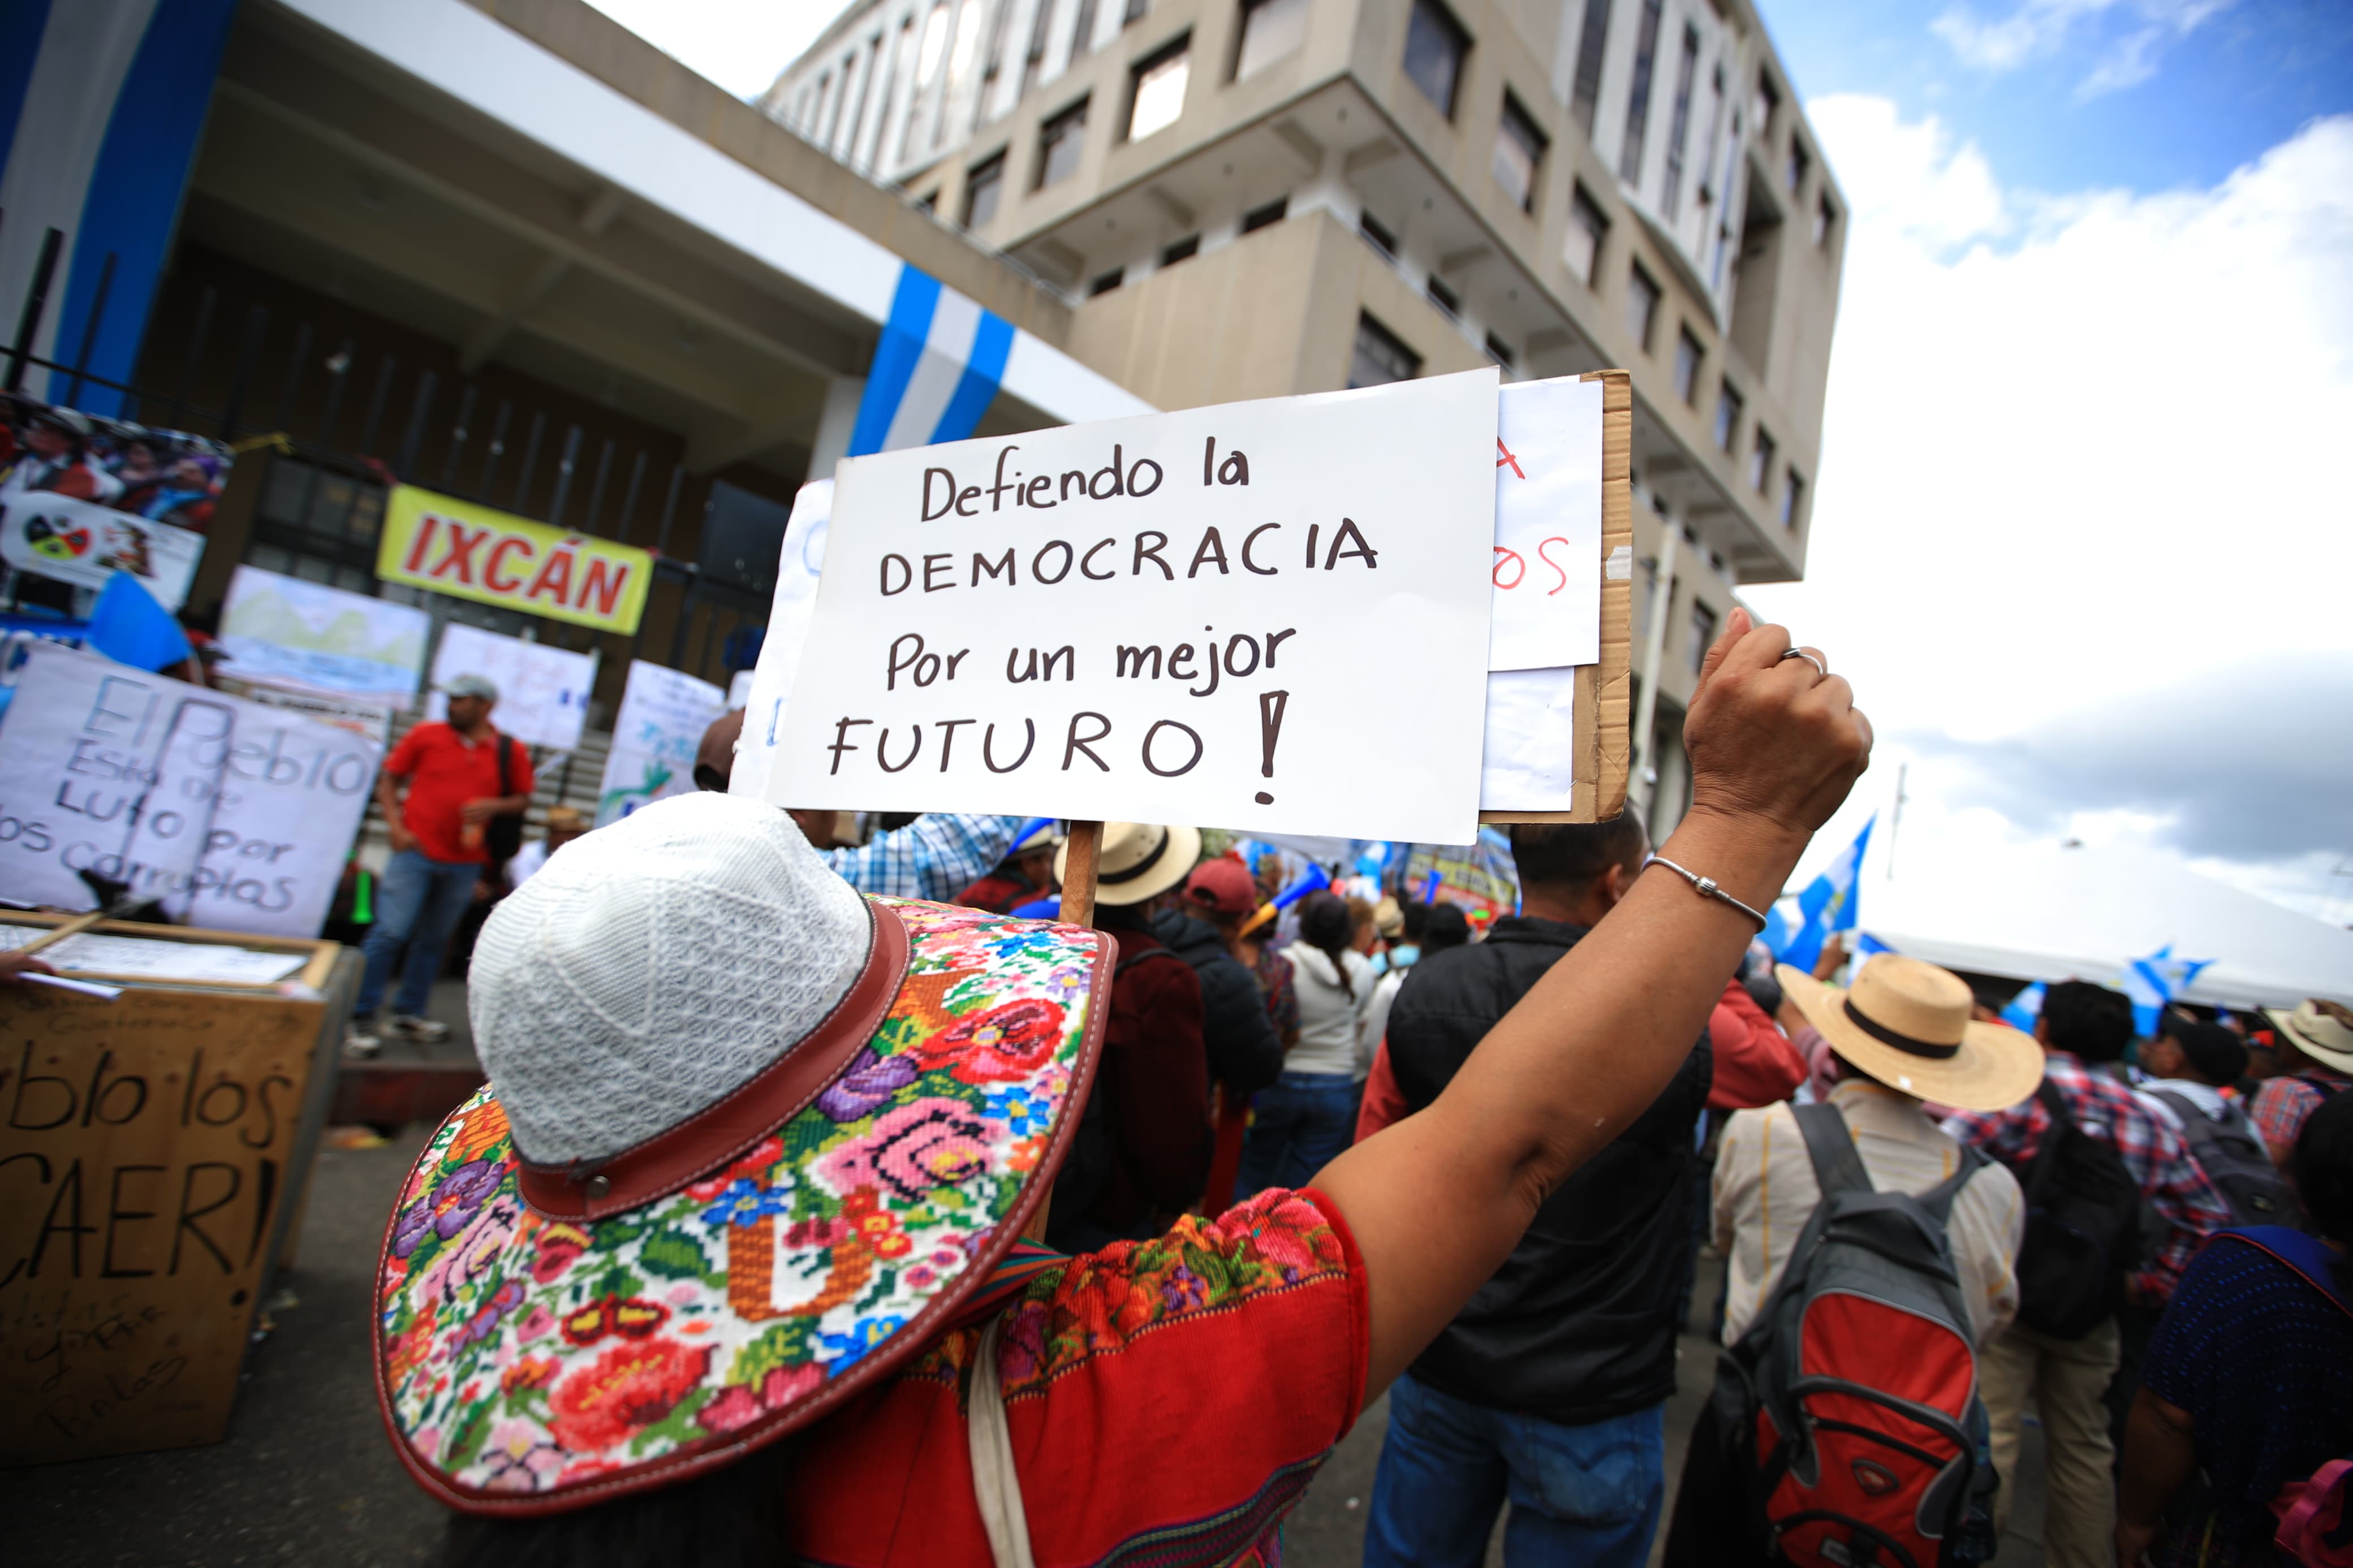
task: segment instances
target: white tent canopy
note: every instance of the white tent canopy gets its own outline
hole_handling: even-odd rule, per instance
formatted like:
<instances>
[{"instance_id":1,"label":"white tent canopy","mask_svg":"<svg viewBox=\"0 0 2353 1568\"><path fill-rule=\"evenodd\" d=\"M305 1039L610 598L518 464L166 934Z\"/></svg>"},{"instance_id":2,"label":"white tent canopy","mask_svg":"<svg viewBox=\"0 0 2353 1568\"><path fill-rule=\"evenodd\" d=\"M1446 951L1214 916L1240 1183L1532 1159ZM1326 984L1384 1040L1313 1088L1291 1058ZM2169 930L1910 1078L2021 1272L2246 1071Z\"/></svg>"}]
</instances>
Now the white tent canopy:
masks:
<instances>
[{"instance_id":1,"label":"white tent canopy","mask_svg":"<svg viewBox=\"0 0 2353 1568\"><path fill-rule=\"evenodd\" d=\"M2080 979L2119 984L2128 964L2170 943L2175 958L2213 961L2182 995L2186 1001L2220 1006L2292 1006L2306 997L2323 996L2353 1005L2353 933L2148 856L2117 848L2044 848L1943 865L1921 860L1911 846L1892 880L1876 844L1856 888L1859 929L1895 951L1957 970L2029 980Z\"/></svg>"}]
</instances>

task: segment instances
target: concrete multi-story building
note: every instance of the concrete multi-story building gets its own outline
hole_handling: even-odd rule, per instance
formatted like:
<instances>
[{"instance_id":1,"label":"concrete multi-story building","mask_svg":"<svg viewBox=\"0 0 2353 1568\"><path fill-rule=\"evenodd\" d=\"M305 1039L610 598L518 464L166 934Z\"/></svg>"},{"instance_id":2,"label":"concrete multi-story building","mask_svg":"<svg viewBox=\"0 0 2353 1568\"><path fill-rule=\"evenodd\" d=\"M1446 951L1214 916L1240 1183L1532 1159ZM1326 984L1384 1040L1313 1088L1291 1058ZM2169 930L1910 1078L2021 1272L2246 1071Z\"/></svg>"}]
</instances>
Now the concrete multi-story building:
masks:
<instances>
[{"instance_id":1,"label":"concrete multi-story building","mask_svg":"<svg viewBox=\"0 0 2353 1568\"><path fill-rule=\"evenodd\" d=\"M1636 392L1637 591L1634 621L1638 798L1662 832L1686 800L1680 719L1703 653L1741 585L1801 574L1847 219L1844 202L1749 0L871 0L848 8L760 101L769 113L825 151L1013 258L1074 304L1068 352L1162 408L1318 391L1498 363L1514 379L1625 366Z\"/></svg>"}]
</instances>

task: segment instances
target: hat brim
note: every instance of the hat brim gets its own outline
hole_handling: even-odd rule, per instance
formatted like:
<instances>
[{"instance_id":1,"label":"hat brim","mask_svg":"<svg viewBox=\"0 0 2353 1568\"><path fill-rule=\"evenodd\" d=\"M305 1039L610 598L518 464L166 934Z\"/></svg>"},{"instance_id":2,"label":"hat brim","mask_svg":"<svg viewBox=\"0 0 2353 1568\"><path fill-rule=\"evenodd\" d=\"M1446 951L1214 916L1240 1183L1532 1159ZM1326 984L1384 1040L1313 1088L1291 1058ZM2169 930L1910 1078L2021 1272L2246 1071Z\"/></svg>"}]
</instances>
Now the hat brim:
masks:
<instances>
[{"instance_id":1,"label":"hat brim","mask_svg":"<svg viewBox=\"0 0 2353 1568\"><path fill-rule=\"evenodd\" d=\"M1094 900L1101 905L1122 906L1142 903L1185 882L1200 859L1201 836L1197 827L1170 825L1166 829L1168 838L1159 856L1143 874L1121 881L1106 881L1098 876ZM1068 846L1066 842L1056 853L1055 870L1058 881L1067 878Z\"/></svg>"},{"instance_id":2,"label":"hat brim","mask_svg":"<svg viewBox=\"0 0 2353 1568\"><path fill-rule=\"evenodd\" d=\"M1801 970L1782 963L1775 971L1786 994L1840 1056L1878 1081L1915 1098L1960 1110L1985 1111L2005 1110L2032 1096L2043 1074L2043 1053L2034 1038L2008 1026L1972 1020L1966 1024L1957 1052L1947 1058L1917 1056L1875 1038L1854 1023L1845 1012L1846 989L1826 984Z\"/></svg>"},{"instance_id":3,"label":"hat brim","mask_svg":"<svg viewBox=\"0 0 2353 1568\"><path fill-rule=\"evenodd\" d=\"M948 906L873 899L878 920L895 916L909 936L906 970L871 1036L840 1072L751 1147L644 1205L596 1218L559 1217L529 1206L520 1184L520 1158L494 1092L488 1086L446 1121L421 1154L388 1225L380 1258L374 1349L380 1405L405 1466L437 1500L468 1513L532 1515L574 1509L726 1464L822 1416L915 1355L982 1286L1039 1208L1073 1137L1102 1047L1113 944L1100 931Z\"/></svg>"},{"instance_id":4,"label":"hat brim","mask_svg":"<svg viewBox=\"0 0 2353 1568\"><path fill-rule=\"evenodd\" d=\"M2321 1044L2311 1037L2301 1026L2294 1010L2266 1008L2262 1009L2263 1016L2304 1054L2325 1066L2341 1072L2353 1073L2353 1051Z\"/></svg>"}]
</instances>

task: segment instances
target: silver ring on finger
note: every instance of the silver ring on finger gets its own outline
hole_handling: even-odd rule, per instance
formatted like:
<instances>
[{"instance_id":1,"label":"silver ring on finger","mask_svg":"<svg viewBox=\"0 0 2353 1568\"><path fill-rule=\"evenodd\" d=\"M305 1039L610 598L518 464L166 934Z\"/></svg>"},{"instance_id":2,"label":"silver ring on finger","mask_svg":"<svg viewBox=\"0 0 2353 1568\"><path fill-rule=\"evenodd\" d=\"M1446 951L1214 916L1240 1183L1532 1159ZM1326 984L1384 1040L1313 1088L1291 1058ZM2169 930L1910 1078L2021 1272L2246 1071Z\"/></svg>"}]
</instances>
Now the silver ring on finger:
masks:
<instances>
[{"instance_id":1,"label":"silver ring on finger","mask_svg":"<svg viewBox=\"0 0 2353 1568\"><path fill-rule=\"evenodd\" d=\"M1828 673L1826 666L1821 658L1803 648L1792 647L1779 656L1780 660L1785 661L1791 658L1803 658L1814 666L1823 678L1827 679Z\"/></svg>"}]
</instances>

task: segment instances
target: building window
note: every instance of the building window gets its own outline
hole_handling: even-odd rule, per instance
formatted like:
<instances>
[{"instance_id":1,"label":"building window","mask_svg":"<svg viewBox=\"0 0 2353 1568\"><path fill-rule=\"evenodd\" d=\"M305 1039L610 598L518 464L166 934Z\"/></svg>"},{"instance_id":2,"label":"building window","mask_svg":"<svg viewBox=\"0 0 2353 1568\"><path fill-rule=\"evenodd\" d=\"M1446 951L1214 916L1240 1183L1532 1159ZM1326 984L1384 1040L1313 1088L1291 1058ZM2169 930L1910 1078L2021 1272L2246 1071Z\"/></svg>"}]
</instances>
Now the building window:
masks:
<instances>
[{"instance_id":1,"label":"building window","mask_svg":"<svg viewBox=\"0 0 2353 1568\"><path fill-rule=\"evenodd\" d=\"M1098 0L1079 0L1073 31L1070 60L1075 62L1092 51Z\"/></svg>"},{"instance_id":2,"label":"building window","mask_svg":"<svg viewBox=\"0 0 2353 1568\"><path fill-rule=\"evenodd\" d=\"M1828 196L1823 196L1818 204L1813 225L1813 241L1818 247L1826 243L1836 222L1836 208Z\"/></svg>"},{"instance_id":3,"label":"building window","mask_svg":"<svg viewBox=\"0 0 2353 1568\"><path fill-rule=\"evenodd\" d=\"M1715 612L1708 606L1695 600L1693 605L1690 625L1691 639L1688 653L1688 663L1691 673L1696 677L1703 668L1707 652L1715 639L1718 622Z\"/></svg>"},{"instance_id":4,"label":"building window","mask_svg":"<svg viewBox=\"0 0 2353 1568\"><path fill-rule=\"evenodd\" d=\"M1768 74L1760 70L1752 108L1753 133L1761 141L1769 141L1780 103L1780 94Z\"/></svg>"},{"instance_id":5,"label":"building window","mask_svg":"<svg viewBox=\"0 0 2353 1568\"><path fill-rule=\"evenodd\" d=\"M1144 19L1149 9L1149 0L1125 0L1122 24L1124 28Z\"/></svg>"},{"instance_id":6,"label":"building window","mask_svg":"<svg viewBox=\"0 0 2353 1568\"><path fill-rule=\"evenodd\" d=\"M1279 197L1273 201L1248 212L1241 218L1240 232L1245 235L1282 221L1287 215L1287 197Z\"/></svg>"},{"instance_id":7,"label":"building window","mask_svg":"<svg viewBox=\"0 0 2353 1568\"><path fill-rule=\"evenodd\" d=\"M1179 39L1136 65L1131 74L1131 109L1127 130L1128 141L1140 141L1176 122L1181 114L1189 75L1189 36Z\"/></svg>"},{"instance_id":8,"label":"building window","mask_svg":"<svg viewBox=\"0 0 2353 1568\"><path fill-rule=\"evenodd\" d=\"M940 190L935 188L917 198L914 205L920 209L936 216Z\"/></svg>"},{"instance_id":9,"label":"building window","mask_svg":"<svg viewBox=\"0 0 2353 1568\"><path fill-rule=\"evenodd\" d=\"M1694 28L1685 26L1676 70L1676 80L1665 159L1665 175L1661 207L1671 223L1674 220L1681 195L1684 157L1700 40Z\"/></svg>"},{"instance_id":10,"label":"building window","mask_svg":"<svg viewBox=\"0 0 2353 1568\"><path fill-rule=\"evenodd\" d=\"M1704 355L1704 347L1687 328L1680 328L1672 371L1672 384L1677 396L1688 405L1695 406L1697 380Z\"/></svg>"},{"instance_id":11,"label":"building window","mask_svg":"<svg viewBox=\"0 0 2353 1568\"><path fill-rule=\"evenodd\" d=\"M1405 72L1448 120L1451 119L1461 65L1469 45L1467 35L1436 0L1415 0L1409 20L1404 63Z\"/></svg>"},{"instance_id":12,"label":"building window","mask_svg":"<svg viewBox=\"0 0 2353 1568\"><path fill-rule=\"evenodd\" d=\"M1643 0L1637 40L1620 170L1620 178L1639 187L1662 12L1662 0Z\"/></svg>"},{"instance_id":13,"label":"building window","mask_svg":"<svg viewBox=\"0 0 2353 1568\"><path fill-rule=\"evenodd\" d=\"M1483 346L1487 355L1508 373L1515 369L1515 355L1512 348L1494 333L1491 331L1485 334Z\"/></svg>"},{"instance_id":14,"label":"building window","mask_svg":"<svg viewBox=\"0 0 2353 1568\"><path fill-rule=\"evenodd\" d=\"M1310 0L1243 0L1240 37L1234 75L1236 80L1246 79L1297 49L1303 40Z\"/></svg>"},{"instance_id":15,"label":"building window","mask_svg":"<svg viewBox=\"0 0 2353 1568\"><path fill-rule=\"evenodd\" d=\"M1579 44L1569 109L1572 121L1588 144L1592 139L1596 109L1604 62L1608 25L1613 0L1585 0L1581 21Z\"/></svg>"},{"instance_id":16,"label":"building window","mask_svg":"<svg viewBox=\"0 0 2353 1568\"><path fill-rule=\"evenodd\" d=\"M1789 152L1786 174L1788 190L1793 194L1798 193L1803 184L1810 166L1810 157L1802 142L1793 137Z\"/></svg>"},{"instance_id":17,"label":"building window","mask_svg":"<svg viewBox=\"0 0 2353 1568\"><path fill-rule=\"evenodd\" d=\"M1124 283L1124 268L1111 269L1094 278L1089 286L1088 297L1092 298L1117 289Z\"/></svg>"},{"instance_id":18,"label":"building window","mask_svg":"<svg viewBox=\"0 0 2353 1568\"><path fill-rule=\"evenodd\" d=\"M1363 237L1372 243L1385 257L1394 259L1398 254L1398 242L1393 233L1377 220L1367 212L1360 213L1359 230Z\"/></svg>"},{"instance_id":19,"label":"building window","mask_svg":"<svg viewBox=\"0 0 2353 1568\"><path fill-rule=\"evenodd\" d=\"M1036 188L1049 187L1076 172L1083 149L1089 100L1083 99L1046 121L1040 130L1039 160Z\"/></svg>"},{"instance_id":20,"label":"building window","mask_svg":"<svg viewBox=\"0 0 2353 1568\"><path fill-rule=\"evenodd\" d=\"M1419 374L1420 357L1369 314L1360 314L1355 342L1348 384L1351 389L1383 384L1412 379Z\"/></svg>"},{"instance_id":21,"label":"building window","mask_svg":"<svg viewBox=\"0 0 2353 1568\"><path fill-rule=\"evenodd\" d=\"M1785 527L1794 529L1799 517L1806 482L1799 471L1792 468L1787 471L1787 481L1781 498L1778 510L1779 520Z\"/></svg>"},{"instance_id":22,"label":"building window","mask_svg":"<svg viewBox=\"0 0 2353 1568\"><path fill-rule=\"evenodd\" d=\"M1609 219L1580 183L1573 187L1571 209L1565 237L1563 259L1573 276L1588 287L1593 287L1602 246L1609 226Z\"/></svg>"},{"instance_id":23,"label":"building window","mask_svg":"<svg viewBox=\"0 0 2353 1568\"><path fill-rule=\"evenodd\" d=\"M1160 256L1159 264L1163 268L1174 266L1195 256L1200 247L1198 233L1185 237L1165 247Z\"/></svg>"},{"instance_id":24,"label":"building window","mask_svg":"<svg viewBox=\"0 0 2353 1568\"><path fill-rule=\"evenodd\" d=\"M1002 190L1005 158L1002 151L971 168L967 174L964 202L963 224L968 229L977 229L988 224L997 213Z\"/></svg>"},{"instance_id":25,"label":"building window","mask_svg":"<svg viewBox=\"0 0 2353 1568\"><path fill-rule=\"evenodd\" d=\"M1504 100L1491 165L1495 180L1523 210L1532 210L1538 173L1547 139L1513 97L1507 93Z\"/></svg>"},{"instance_id":26,"label":"building window","mask_svg":"<svg viewBox=\"0 0 2353 1568\"><path fill-rule=\"evenodd\" d=\"M1461 313L1459 295L1433 274L1427 281L1426 291L1429 299L1451 318L1459 319Z\"/></svg>"},{"instance_id":27,"label":"building window","mask_svg":"<svg viewBox=\"0 0 2353 1568\"><path fill-rule=\"evenodd\" d=\"M1728 453L1733 449L1745 401L1727 380L1722 385L1715 421L1714 438L1719 448Z\"/></svg>"},{"instance_id":28,"label":"building window","mask_svg":"<svg viewBox=\"0 0 2353 1568\"><path fill-rule=\"evenodd\" d=\"M1749 463L1748 480L1752 488L1760 494L1768 493L1777 450L1776 441L1760 425L1757 428Z\"/></svg>"},{"instance_id":29,"label":"building window","mask_svg":"<svg viewBox=\"0 0 2353 1568\"><path fill-rule=\"evenodd\" d=\"M1049 35L1053 9L1052 0L1039 0L1034 19L1017 97L1026 97L1038 81L1042 72L1049 44Z\"/></svg>"},{"instance_id":30,"label":"building window","mask_svg":"<svg viewBox=\"0 0 2353 1568\"><path fill-rule=\"evenodd\" d=\"M1627 295L1627 325L1638 350L1649 353L1652 326L1662 296L1661 289L1638 263L1630 268Z\"/></svg>"}]
</instances>

